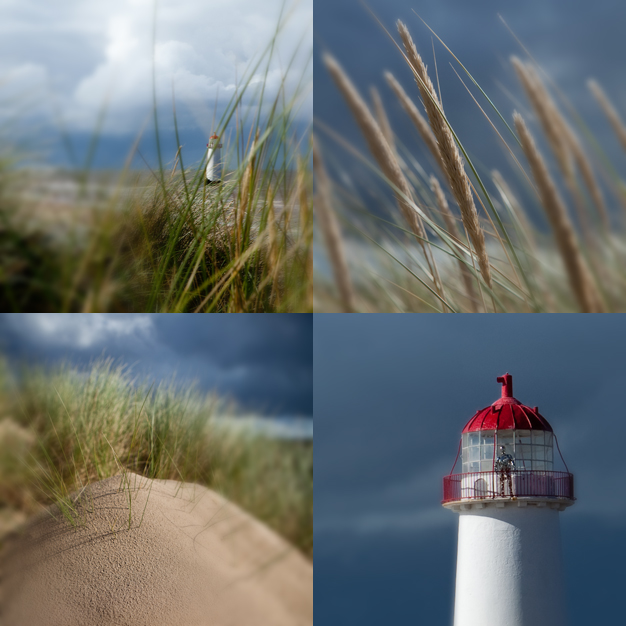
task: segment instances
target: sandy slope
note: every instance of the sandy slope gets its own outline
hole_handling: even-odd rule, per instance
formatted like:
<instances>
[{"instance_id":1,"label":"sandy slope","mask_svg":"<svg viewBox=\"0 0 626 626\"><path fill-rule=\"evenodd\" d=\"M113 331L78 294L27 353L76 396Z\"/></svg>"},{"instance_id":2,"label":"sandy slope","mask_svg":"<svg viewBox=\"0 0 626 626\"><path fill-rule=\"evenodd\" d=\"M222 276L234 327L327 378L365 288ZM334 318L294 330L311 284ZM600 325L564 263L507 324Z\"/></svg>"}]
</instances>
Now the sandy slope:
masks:
<instances>
[{"instance_id":1,"label":"sandy slope","mask_svg":"<svg viewBox=\"0 0 626 626\"><path fill-rule=\"evenodd\" d=\"M21 534L10 537L0 555L0 625L5 626L197 626L308 626L313 624L313 573L311 564L271 530L217 494L201 486L168 481L152 481L130 473L125 480L119 476L91 485L81 494L78 503L81 524L74 529L56 510L32 520Z\"/></svg>"}]
</instances>

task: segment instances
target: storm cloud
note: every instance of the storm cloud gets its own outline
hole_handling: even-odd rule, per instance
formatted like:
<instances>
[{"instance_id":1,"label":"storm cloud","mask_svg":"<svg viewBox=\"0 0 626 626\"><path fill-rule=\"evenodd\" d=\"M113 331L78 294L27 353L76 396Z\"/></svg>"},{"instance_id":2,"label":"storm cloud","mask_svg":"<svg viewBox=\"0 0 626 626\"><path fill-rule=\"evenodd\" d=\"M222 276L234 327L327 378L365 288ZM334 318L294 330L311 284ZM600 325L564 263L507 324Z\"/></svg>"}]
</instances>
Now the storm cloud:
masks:
<instances>
[{"instance_id":1,"label":"storm cloud","mask_svg":"<svg viewBox=\"0 0 626 626\"><path fill-rule=\"evenodd\" d=\"M250 315L200 316L189 314L1 314L0 319L0 350L14 362L25 361L52 364L64 360L82 366L104 355L128 364L139 374L158 379L167 379L174 375L180 381L195 381L205 390L215 390L234 399L247 410L280 417L312 417L312 321L310 315Z\"/></svg>"}]
</instances>

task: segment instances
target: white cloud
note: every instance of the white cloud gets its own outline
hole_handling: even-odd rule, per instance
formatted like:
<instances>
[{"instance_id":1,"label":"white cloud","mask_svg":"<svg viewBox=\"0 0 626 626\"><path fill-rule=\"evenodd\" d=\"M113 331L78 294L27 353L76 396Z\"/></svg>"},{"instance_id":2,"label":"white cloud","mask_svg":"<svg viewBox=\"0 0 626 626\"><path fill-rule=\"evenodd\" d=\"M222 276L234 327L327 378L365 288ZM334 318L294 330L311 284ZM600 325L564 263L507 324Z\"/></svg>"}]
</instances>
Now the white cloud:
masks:
<instances>
[{"instance_id":1,"label":"white cloud","mask_svg":"<svg viewBox=\"0 0 626 626\"><path fill-rule=\"evenodd\" d=\"M55 2L53 7L46 0L0 1L3 17L0 29L0 76L6 76L20 68L37 67L42 71L31 79L53 89L70 129L92 130L103 101L108 101L109 112L105 132L120 133L137 130L137 123L149 112L152 99L153 27L153 0L109 0L105 2L70 0ZM230 98L245 69L269 43L276 27L282 0L228 0L159 0L157 6L156 39L154 58L158 101L169 106L174 82L178 101L189 103L198 113L208 133L213 105L217 94L222 102ZM312 46L312 0L296 0L288 26L281 35L268 82L269 96L277 91L282 73L299 41L304 37L305 45L288 82L293 85L304 70L306 57ZM45 98L41 104L41 115L52 119L51 107ZM312 95L303 109L303 116L312 113Z\"/></svg>"},{"instance_id":2,"label":"white cloud","mask_svg":"<svg viewBox=\"0 0 626 626\"><path fill-rule=\"evenodd\" d=\"M22 314L11 319L14 323L14 327L20 332L27 335L31 341L39 341L49 345L64 346L83 349L103 345L115 339L147 339L152 335L153 325L150 316L138 314L130 316L120 316L113 314Z\"/></svg>"}]
</instances>

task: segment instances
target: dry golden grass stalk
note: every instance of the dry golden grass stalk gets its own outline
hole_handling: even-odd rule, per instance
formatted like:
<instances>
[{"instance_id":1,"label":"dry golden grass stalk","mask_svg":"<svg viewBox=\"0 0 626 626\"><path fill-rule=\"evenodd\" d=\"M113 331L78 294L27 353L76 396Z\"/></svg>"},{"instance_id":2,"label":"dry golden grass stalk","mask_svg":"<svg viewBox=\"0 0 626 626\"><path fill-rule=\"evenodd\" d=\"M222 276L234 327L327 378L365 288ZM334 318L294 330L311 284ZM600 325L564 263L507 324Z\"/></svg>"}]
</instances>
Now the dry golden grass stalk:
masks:
<instances>
[{"instance_id":1,"label":"dry golden grass stalk","mask_svg":"<svg viewBox=\"0 0 626 626\"><path fill-rule=\"evenodd\" d=\"M528 65L527 70L538 92L548 108L554 123L559 129L565 143L570 149L575 162L591 195L592 200L597 209L605 229L610 227L607 208L602 193L594 175L592 166L578 137L558 108L541 80L540 76L532 66Z\"/></svg>"},{"instance_id":2,"label":"dry golden grass stalk","mask_svg":"<svg viewBox=\"0 0 626 626\"><path fill-rule=\"evenodd\" d=\"M343 312L349 313L356 310L354 292L350 278L339 223L332 208L331 191L331 183L319 154L315 140L313 146L313 162L316 186L315 205L315 214L325 240L330 262L338 289Z\"/></svg>"},{"instance_id":3,"label":"dry golden grass stalk","mask_svg":"<svg viewBox=\"0 0 626 626\"><path fill-rule=\"evenodd\" d=\"M302 158L298 156L298 180L297 189L298 205L300 230L304 233L310 226L310 204L309 200L310 186L305 164L302 162Z\"/></svg>"},{"instance_id":4,"label":"dry golden grass stalk","mask_svg":"<svg viewBox=\"0 0 626 626\"><path fill-rule=\"evenodd\" d=\"M521 83L534 111L540 122L549 144L562 172L566 178L571 179L574 174L572 157L567 145L566 138L563 134L559 117L556 112L552 102L547 93L530 68L517 57L513 56L511 61Z\"/></svg>"},{"instance_id":5,"label":"dry golden grass stalk","mask_svg":"<svg viewBox=\"0 0 626 626\"><path fill-rule=\"evenodd\" d=\"M376 87L372 86L370 90L374 110L379 125L391 149L396 152L393 132L380 95Z\"/></svg>"},{"instance_id":6,"label":"dry golden grass stalk","mask_svg":"<svg viewBox=\"0 0 626 626\"><path fill-rule=\"evenodd\" d=\"M247 208L252 206L253 184L252 186L256 154L250 158L250 160L244 172L239 192L239 201L236 207L236 247L237 257L241 252L243 228L243 223ZM250 154L253 154L258 136L258 130L257 135L251 146Z\"/></svg>"},{"instance_id":7,"label":"dry golden grass stalk","mask_svg":"<svg viewBox=\"0 0 626 626\"><path fill-rule=\"evenodd\" d=\"M512 61L519 78L538 117L565 178L566 183L576 203L580 221L586 236L589 229L584 200L577 183L573 166L575 162L581 174L606 231L610 228L608 213L602 192L597 182L590 162L586 155L579 139L561 113L542 82L538 74L532 66L523 64L518 58L513 57Z\"/></svg>"},{"instance_id":8,"label":"dry golden grass stalk","mask_svg":"<svg viewBox=\"0 0 626 626\"><path fill-rule=\"evenodd\" d=\"M402 87L391 73L387 71L385 74L385 78L406 112L418 131L424 142L447 179L447 173L444 167L436 140L427 121L421 114L412 100L411 100Z\"/></svg>"},{"instance_id":9,"label":"dry golden grass stalk","mask_svg":"<svg viewBox=\"0 0 626 626\"><path fill-rule=\"evenodd\" d=\"M512 62L533 109L537 116L561 171L567 188L574 202L578 216L579 223L584 237L588 244L592 245L590 227L584 202L576 181L571 147L568 142L562 119L549 95L541 82L531 68L516 57L512 57Z\"/></svg>"},{"instance_id":10,"label":"dry golden grass stalk","mask_svg":"<svg viewBox=\"0 0 626 626\"><path fill-rule=\"evenodd\" d=\"M626 128L619 114L597 81L590 79L587 83L590 90L608 119L614 131L624 150L626 150Z\"/></svg>"},{"instance_id":11,"label":"dry golden grass stalk","mask_svg":"<svg viewBox=\"0 0 626 626\"><path fill-rule=\"evenodd\" d=\"M240 197L235 209L236 215L235 223L236 225L235 233L236 239L236 252L238 256L241 252L243 219L250 199L250 166L249 164L244 173L240 191Z\"/></svg>"},{"instance_id":12,"label":"dry golden grass stalk","mask_svg":"<svg viewBox=\"0 0 626 626\"><path fill-rule=\"evenodd\" d=\"M386 177L400 192L395 194L401 212L414 233L421 239L425 236L424 230L419 217L407 199L411 200L412 196L409 185L382 131L360 95L337 61L330 54L325 54L323 58L326 66L334 81L344 97L367 142L370 151L377 161Z\"/></svg>"},{"instance_id":13,"label":"dry golden grass stalk","mask_svg":"<svg viewBox=\"0 0 626 626\"><path fill-rule=\"evenodd\" d=\"M428 74L426 66L417 51L406 26L399 20L397 26L406 51L408 61L418 79L417 82L431 127L438 144L442 162L453 194L460 209L464 225L472 242L476 253L481 274L486 284L492 286L491 272L485 243L484 234L480 225L468 177L465 171L464 164L451 131L444 116L442 107Z\"/></svg>"},{"instance_id":14,"label":"dry golden grass stalk","mask_svg":"<svg viewBox=\"0 0 626 626\"><path fill-rule=\"evenodd\" d=\"M244 246L244 236L243 227L247 212L254 210L255 177L256 173L255 166L256 158L255 149L259 136L259 132L257 128L256 136L252 143L250 150L251 157L245 169L239 191L239 200L235 208L235 248L237 257L241 256ZM235 282L235 288L232 312L242 310L244 299L242 288L240 282Z\"/></svg>"},{"instance_id":15,"label":"dry golden grass stalk","mask_svg":"<svg viewBox=\"0 0 626 626\"><path fill-rule=\"evenodd\" d=\"M541 201L550 223L563 261L567 272L571 288L582 311L587 312L602 312L602 308L596 291L590 277L589 271L580 252L573 226L568 216L566 208L549 173L544 161L521 115L514 112L514 122L521 141L522 148L530 165L537 186Z\"/></svg>"},{"instance_id":16,"label":"dry golden grass stalk","mask_svg":"<svg viewBox=\"0 0 626 626\"><path fill-rule=\"evenodd\" d=\"M597 209L604 228L607 233L610 229L610 222L606 205L600 188L595 177L591 164L579 140L572 129L564 121L564 129L569 142L577 165L580 172L591 195L592 200Z\"/></svg>"},{"instance_id":17,"label":"dry golden grass stalk","mask_svg":"<svg viewBox=\"0 0 626 626\"><path fill-rule=\"evenodd\" d=\"M461 243L455 219L450 209L447 200L439 182L435 176L430 176L430 182L431 188L437 201L438 207L443 217L448 234ZM458 259L459 270L464 284L466 293L470 306L471 312L475 313L478 312L477 299L472 275L463 261Z\"/></svg>"},{"instance_id":18,"label":"dry golden grass stalk","mask_svg":"<svg viewBox=\"0 0 626 626\"><path fill-rule=\"evenodd\" d=\"M549 145L563 175L565 183L576 207L579 223L586 241L590 244L590 227L583 199L577 186L571 149L568 143L561 119L552 100L537 76L528 65L523 63L518 57L512 56L511 61L547 139Z\"/></svg>"},{"instance_id":19,"label":"dry golden grass stalk","mask_svg":"<svg viewBox=\"0 0 626 626\"><path fill-rule=\"evenodd\" d=\"M336 60L329 54L324 54L323 59L325 64L334 81L347 103L366 140L371 153L377 161L383 173L398 191L394 191L399 208L412 231L418 238L430 270L433 282L439 295L443 297L443 288L438 275L436 264L429 246L425 243L426 235L420 216L414 209L411 202L413 197L408 183L402 171L395 154L386 140L383 133L366 104L355 87Z\"/></svg>"},{"instance_id":20,"label":"dry golden grass stalk","mask_svg":"<svg viewBox=\"0 0 626 626\"><path fill-rule=\"evenodd\" d=\"M312 197L312 180L306 166L304 158L299 156L298 159L298 184L297 189L300 235L300 240L302 243L312 237L313 232ZM307 261L304 269L307 288L307 296L306 301L310 303L311 309L313 301L313 261L312 254L307 254ZM288 229L284 232L289 233Z\"/></svg>"},{"instance_id":21,"label":"dry golden grass stalk","mask_svg":"<svg viewBox=\"0 0 626 626\"><path fill-rule=\"evenodd\" d=\"M278 231L276 221L276 217L274 205L274 200L275 194L274 189L270 187L268 190L268 242L269 254L268 258L271 270L274 275L278 267L281 254L281 251L278 240Z\"/></svg>"}]
</instances>

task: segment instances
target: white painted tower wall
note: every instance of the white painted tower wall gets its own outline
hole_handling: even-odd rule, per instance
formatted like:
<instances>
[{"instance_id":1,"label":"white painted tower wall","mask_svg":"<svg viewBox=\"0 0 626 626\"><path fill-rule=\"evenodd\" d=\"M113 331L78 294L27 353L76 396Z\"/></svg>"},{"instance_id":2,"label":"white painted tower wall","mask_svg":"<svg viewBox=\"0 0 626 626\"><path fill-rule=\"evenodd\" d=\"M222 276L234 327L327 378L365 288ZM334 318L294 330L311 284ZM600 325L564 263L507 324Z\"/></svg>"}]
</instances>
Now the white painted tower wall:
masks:
<instances>
[{"instance_id":1,"label":"white painted tower wall","mask_svg":"<svg viewBox=\"0 0 626 626\"><path fill-rule=\"evenodd\" d=\"M215 181L221 180L222 172L221 153L219 140L211 140L208 147L206 174L206 180Z\"/></svg>"},{"instance_id":2,"label":"white painted tower wall","mask_svg":"<svg viewBox=\"0 0 626 626\"><path fill-rule=\"evenodd\" d=\"M454 619L454 626L566 626L559 519L558 505L548 502L514 501L502 502L469 503L460 509Z\"/></svg>"}]
</instances>

